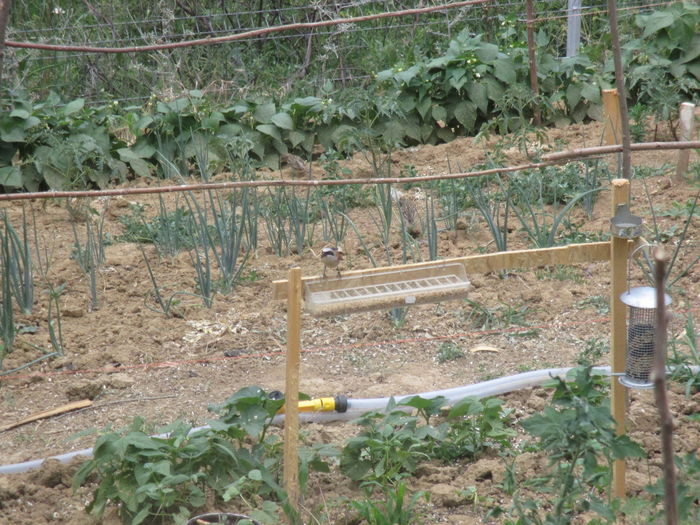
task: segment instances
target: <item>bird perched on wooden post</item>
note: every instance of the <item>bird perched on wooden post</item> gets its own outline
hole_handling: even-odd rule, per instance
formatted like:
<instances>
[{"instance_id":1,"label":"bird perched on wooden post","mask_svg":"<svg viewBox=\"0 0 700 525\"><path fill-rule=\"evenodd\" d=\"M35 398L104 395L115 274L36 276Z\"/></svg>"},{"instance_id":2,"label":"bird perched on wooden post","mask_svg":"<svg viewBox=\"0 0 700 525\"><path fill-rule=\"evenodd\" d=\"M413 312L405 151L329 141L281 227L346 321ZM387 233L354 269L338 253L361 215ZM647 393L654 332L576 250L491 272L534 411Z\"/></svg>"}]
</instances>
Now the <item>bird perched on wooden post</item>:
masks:
<instances>
[{"instance_id":1,"label":"bird perched on wooden post","mask_svg":"<svg viewBox=\"0 0 700 525\"><path fill-rule=\"evenodd\" d=\"M327 268L336 269L338 277L342 276L338 268L339 264L343 259L344 253L341 248L335 247L324 247L321 252L321 259L324 265L323 276L325 279L326 275Z\"/></svg>"},{"instance_id":2,"label":"bird perched on wooden post","mask_svg":"<svg viewBox=\"0 0 700 525\"><path fill-rule=\"evenodd\" d=\"M304 160L297 156L292 154L286 154L281 156L281 160L288 166L293 177L299 178L303 177L310 176L310 171L309 166Z\"/></svg>"}]
</instances>

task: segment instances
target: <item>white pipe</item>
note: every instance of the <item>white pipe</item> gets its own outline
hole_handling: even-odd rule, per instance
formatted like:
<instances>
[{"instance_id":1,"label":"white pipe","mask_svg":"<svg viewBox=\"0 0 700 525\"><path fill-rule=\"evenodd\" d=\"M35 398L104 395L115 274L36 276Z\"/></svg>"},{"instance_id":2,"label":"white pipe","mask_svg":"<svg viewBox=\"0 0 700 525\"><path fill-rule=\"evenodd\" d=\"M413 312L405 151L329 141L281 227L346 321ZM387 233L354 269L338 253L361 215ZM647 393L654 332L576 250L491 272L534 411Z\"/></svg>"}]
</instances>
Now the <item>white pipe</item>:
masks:
<instances>
[{"instance_id":1,"label":"white pipe","mask_svg":"<svg viewBox=\"0 0 700 525\"><path fill-rule=\"evenodd\" d=\"M417 394L398 396L393 398L397 403L417 395L427 399L443 396L450 402L455 402L469 396L480 398L498 395L540 385L556 377L565 378L571 368L552 368L528 372L455 388ZM346 412L300 412L300 421L323 423L335 421L347 421L356 419L367 412L386 408L391 398L348 399L348 408ZM64 464L79 456L92 457L92 448L89 448L47 458L0 466L0 475L21 473L39 468L46 459L56 459ZM592 368L594 373L601 375L610 375L610 366ZM283 420L284 415L279 415L273 418L273 424L280 424ZM700 373L700 366L690 366L692 373ZM208 426L194 428L189 432L194 432L208 428ZM164 433L157 437L165 437Z\"/></svg>"}]
</instances>

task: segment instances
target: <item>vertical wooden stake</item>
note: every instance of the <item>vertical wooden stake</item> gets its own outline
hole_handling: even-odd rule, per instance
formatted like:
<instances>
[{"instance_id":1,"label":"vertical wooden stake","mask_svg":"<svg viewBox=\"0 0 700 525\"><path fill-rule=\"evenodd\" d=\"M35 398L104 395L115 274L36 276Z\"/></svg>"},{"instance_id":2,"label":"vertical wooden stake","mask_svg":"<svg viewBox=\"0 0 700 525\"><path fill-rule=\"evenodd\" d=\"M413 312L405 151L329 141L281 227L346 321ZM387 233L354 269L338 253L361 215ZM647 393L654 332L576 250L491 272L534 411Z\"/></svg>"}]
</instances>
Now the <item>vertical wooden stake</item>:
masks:
<instances>
[{"instance_id":1,"label":"vertical wooden stake","mask_svg":"<svg viewBox=\"0 0 700 525\"><path fill-rule=\"evenodd\" d=\"M623 65L618 23L617 8L617 0L607 0L608 10L608 15L612 48L613 60L615 68L615 81L618 97L619 127L620 133L618 136L622 145L622 178L630 179L631 175L631 136L629 122L629 115L627 103L627 98L625 86L625 77Z\"/></svg>"},{"instance_id":2,"label":"vertical wooden stake","mask_svg":"<svg viewBox=\"0 0 700 525\"><path fill-rule=\"evenodd\" d=\"M618 93L616 89L609 89L607 90L602 90L603 103L604 109L604 137L605 145L612 145L621 144L621 119Z\"/></svg>"},{"instance_id":3,"label":"vertical wooden stake","mask_svg":"<svg viewBox=\"0 0 700 525\"><path fill-rule=\"evenodd\" d=\"M299 508L299 487L298 464L299 413L298 409L299 391L299 378L301 339L301 295L302 284L300 268L296 267L290 270L288 280L287 315L287 345L286 368L285 398L284 453L284 482L290 505L296 512Z\"/></svg>"},{"instance_id":4,"label":"vertical wooden stake","mask_svg":"<svg viewBox=\"0 0 700 525\"><path fill-rule=\"evenodd\" d=\"M526 0L527 32L528 47L530 74L530 86L536 98L539 92L538 85L536 54L536 45L534 35L534 15L533 0ZM535 101L533 111L534 122L536 126L541 126L541 115L538 101Z\"/></svg>"},{"instance_id":5,"label":"vertical wooden stake","mask_svg":"<svg viewBox=\"0 0 700 525\"><path fill-rule=\"evenodd\" d=\"M629 244L627 239L611 236L611 292L610 307L611 329L611 411L616 424L616 431L619 436L625 433L626 406L626 388L619 382L617 374L625 371L627 344L626 321L626 306L620 299L620 295L626 291L627 283L627 264L629 253ZM620 204L629 204L629 181L625 179L614 179L612 183L612 216L614 217ZM613 466L613 497L624 498L626 493L625 484L625 476L626 466L624 460L616 460Z\"/></svg>"},{"instance_id":6,"label":"vertical wooden stake","mask_svg":"<svg viewBox=\"0 0 700 525\"><path fill-rule=\"evenodd\" d=\"M679 111L680 132L679 141L688 141L693 140L695 132L695 105L689 102L685 102L681 104ZM686 172L688 168L690 154L690 150L685 149L679 151L678 163L676 173L676 180L679 182L683 180L683 176Z\"/></svg>"}]
</instances>

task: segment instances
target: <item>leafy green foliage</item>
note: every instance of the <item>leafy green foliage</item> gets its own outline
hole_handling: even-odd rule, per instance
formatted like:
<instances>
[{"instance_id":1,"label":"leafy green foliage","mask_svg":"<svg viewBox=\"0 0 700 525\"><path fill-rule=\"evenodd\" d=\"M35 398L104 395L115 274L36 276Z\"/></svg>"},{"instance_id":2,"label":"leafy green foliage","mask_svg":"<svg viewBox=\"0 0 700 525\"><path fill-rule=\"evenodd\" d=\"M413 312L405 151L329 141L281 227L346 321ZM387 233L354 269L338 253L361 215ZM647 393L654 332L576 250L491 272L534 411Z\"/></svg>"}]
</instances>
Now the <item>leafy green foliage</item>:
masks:
<instances>
[{"instance_id":1,"label":"leafy green foliage","mask_svg":"<svg viewBox=\"0 0 700 525\"><path fill-rule=\"evenodd\" d=\"M36 103L30 102L27 93L14 92L2 101L5 111L0 118L0 184L7 189L25 188L31 191L43 189L60 190L93 186L103 188L112 182L123 182L128 174L128 163L119 159L116 152L124 143L115 137L111 128L113 106L88 107L82 98L65 103L56 95L52 95L42 102ZM20 162L14 161L16 155Z\"/></svg>"},{"instance_id":2,"label":"leafy green foliage","mask_svg":"<svg viewBox=\"0 0 700 525\"><path fill-rule=\"evenodd\" d=\"M502 408L502 402L494 398L483 401L469 397L454 404L444 417L440 415L448 400L442 397L431 399L414 396L402 401L397 405L392 399L386 412L374 411L364 415L356 422L364 428L358 435L348 440L341 453L340 467L342 472L353 480L362 482L364 486L376 484L382 486L396 484L404 477L414 472L420 462L433 458L450 461L460 458L476 459L488 450L502 450L511 447L509 440L514 436L513 430L508 428L508 412ZM408 407L416 410L417 415L410 415L404 411Z\"/></svg>"},{"instance_id":3,"label":"leafy green foliage","mask_svg":"<svg viewBox=\"0 0 700 525\"><path fill-rule=\"evenodd\" d=\"M392 399L387 413L376 411L365 414L356 422L364 428L358 435L348 440L341 453L340 470L354 481L361 481L383 485L394 484L407 474L414 472L419 462L428 458L425 440L430 436L437 437L436 430L429 426L419 426L417 418L397 409Z\"/></svg>"},{"instance_id":4,"label":"leafy green foliage","mask_svg":"<svg viewBox=\"0 0 700 525\"><path fill-rule=\"evenodd\" d=\"M700 521L700 508L697 503L700 498L700 458L696 452L690 452L683 456L675 456L674 461L678 472L677 489L677 506L680 523L689 525ZM655 523L652 520L661 520L665 517L663 511L657 510L662 507L665 495L664 480L660 478L656 483L646 488L648 492L652 497L652 506L645 511L651 514L651 520L648 513L645 522Z\"/></svg>"},{"instance_id":5,"label":"leafy green foliage","mask_svg":"<svg viewBox=\"0 0 700 525\"><path fill-rule=\"evenodd\" d=\"M366 521L368 525L409 525L416 522L414 507L421 498L428 499L427 494L423 492L417 492L411 495L410 499L406 501L406 486L403 482L399 482L396 486L387 486L383 487L383 496L379 501L367 498L361 501L349 501L348 506L358 512L359 516Z\"/></svg>"},{"instance_id":6,"label":"leafy green foliage","mask_svg":"<svg viewBox=\"0 0 700 525\"><path fill-rule=\"evenodd\" d=\"M193 240L190 234L192 230L193 220L192 216L186 208L178 206L172 211L168 211L161 196L159 203L159 210L157 215L151 219L145 215L146 205L136 204L129 204L129 214L119 215L119 220L123 227L123 233L115 240L122 242L151 243L155 245L158 253L162 255L175 256L180 250L191 248L193 244Z\"/></svg>"},{"instance_id":7,"label":"leafy green foliage","mask_svg":"<svg viewBox=\"0 0 700 525\"><path fill-rule=\"evenodd\" d=\"M591 511L596 512L605 523L614 523L617 504L611 498L611 471L614 460L645 456L643 449L626 435L617 435L615 423L610 413L608 394L601 387L600 380L591 374L591 367L574 369L573 380L569 382L557 377L551 403L542 413L533 415L522 422L523 428L538 441L536 447L548 457L548 471L537 477L527 481L527 485L547 497L550 503L532 499L521 500L517 493L514 497L514 512L518 517L517 524L569 524L580 513ZM608 500L602 499L606 493Z\"/></svg>"},{"instance_id":8,"label":"leafy green foliage","mask_svg":"<svg viewBox=\"0 0 700 525\"><path fill-rule=\"evenodd\" d=\"M293 152L309 158L315 143L347 155L362 147L378 174L392 167L378 151L388 152L397 145L445 142L462 135L473 135L478 131L519 132L525 148L534 108L541 110L544 124L560 124L601 117L601 89L613 84L613 70L593 44L577 57L562 59L544 29L537 32L539 93L536 97L529 88L527 51L513 17L505 16L497 33L485 22L482 33L459 32L442 52L402 53L395 66L377 73L374 82L364 88L335 93L332 87L324 87L318 96L291 96L285 100L250 92L221 105L201 90L190 90L170 101L151 99L145 105L122 108L114 102L90 108L81 97L64 103L55 93L33 103L26 92L14 91L3 97L0 121L0 186L10 190L62 189L106 186L133 176L179 178L194 171L205 180L225 170L240 171L245 164L278 169L281 155ZM690 99L700 88L700 40L695 29L700 12L692 3L678 3L649 14L638 15L628 34L624 64L629 73L628 88L634 102L652 107L657 117L667 119L674 115L680 101Z\"/></svg>"},{"instance_id":9,"label":"leafy green foliage","mask_svg":"<svg viewBox=\"0 0 700 525\"><path fill-rule=\"evenodd\" d=\"M437 362L441 364L455 360L465 357L464 350L458 345L452 341L448 341L441 344L439 348L438 353L436 357Z\"/></svg>"},{"instance_id":10,"label":"leafy green foliage","mask_svg":"<svg viewBox=\"0 0 700 525\"><path fill-rule=\"evenodd\" d=\"M628 79L628 89L634 100L651 108L655 115L662 120L668 120L676 114L680 103L687 100L692 100L700 89L700 36L697 31L698 18L700 14L700 8L697 4L689 2L680 2L669 6L665 9L638 15L634 21L642 34L624 44L624 52L627 63Z\"/></svg>"},{"instance_id":11,"label":"leafy green foliage","mask_svg":"<svg viewBox=\"0 0 700 525\"><path fill-rule=\"evenodd\" d=\"M689 396L700 391L700 372L694 372L691 366L695 367L700 366L700 352L698 349L696 333L694 320L692 312L688 312L684 331L680 338L676 338L670 341L671 354L669 357L669 363L672 367L669 379L684 385L686 395ZM685 351L681 348L684 347Z\"/></svg>"},{"instance_id":12,"label":"leafy green foliage","mask_svg":"<svg viewBox=\"0 0 700 525\"><path fill-rule=\"evenodd\" d=\"M449 411L446 418L448 425L444 438L436 444L432 454L437 458L448 461L464 458L474 460L481 456L487 451L503 451L511 448L511 441L517 433L509 425L509 419L510 411L504 409L502 400L495 398L489 398L483 401L473 397L467 397L456 403Z\"/></svg>"},{"instance_id":13,"label":"leafy green foliage","mask_svg":"<svg viewBox=\"0 0 700 525\"><path fill-rule=\"evenodd\" d=\"M146 521L168 523L185 520L192 510L202 506L210 492L227 500L239 500L245 505L254 495L270 503L262 508L275 510L278 505L291 517L294 513L286 501L286 495L281 486L281 448L279 439L268 431L273 417L283 404L284 400L273 400L262 390L256 387L246 387L235 393L222 404L209 408L220 417L210 422L210 426L196 429L180 421L162 429L163 434L149 436L146 424L139 418L123 431L107 431L98 438L93 449L93 458L85 463L75 475L74 486L81 486L94 474L99 480L87 509L100 517L108 506L116 506L122 521L135 525ZM308 472L309 468L327 468L316 452L302 453L303 465L300 472Z\"/></svg>"}]
</instances>

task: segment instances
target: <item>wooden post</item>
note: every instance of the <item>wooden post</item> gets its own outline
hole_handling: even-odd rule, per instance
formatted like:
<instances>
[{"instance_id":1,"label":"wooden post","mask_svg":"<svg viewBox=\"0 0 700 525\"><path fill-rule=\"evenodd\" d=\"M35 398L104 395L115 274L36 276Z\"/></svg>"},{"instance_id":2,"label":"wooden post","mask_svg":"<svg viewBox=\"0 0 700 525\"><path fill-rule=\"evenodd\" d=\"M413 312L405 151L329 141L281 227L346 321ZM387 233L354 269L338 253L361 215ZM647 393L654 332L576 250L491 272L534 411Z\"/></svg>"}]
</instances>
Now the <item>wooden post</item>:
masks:
<instances>
[{"instance_id":1,"label":"wooden post","mask_svg":"<svg viewBox=\"0 0 700 525\"><path fill-rule=\"evenodd\" d=\"M679 141L689 141L693 140L695 132L695 105L689 102L685 102L680 105L679 114L680 132ZM679 153L676 175L676 181L683 181L683 176L686 172L688 168L690 152L689 150L680 150Z\"/></svg>"},{"instance_id":2,"label":"wooden post","mask_svg":"<svg viewBox=\"0 0 700 525\"><path fill-rule=\"evenodd\" d=\"M604 109L604 141L606 145L621 144L621 122L620 109L618 97L618 93L616 89L610 89L606 90L602 90L603 103Z\"/></svg>"},{"instance_id":3,"label":"wooden post","mask_svg":"<svg viewBox=\"0 0 700 525\"><path fill-rule=\"evenodd\" d=\"M5 64L5 42L6 30L9 20L12 0L0 0L0 85L2 85L3 71Z\"/></svg>"},{"instance_id":4,"label":"wooden post","mask_svg":"<svg viewBox=\"0 0 700 525\"><path fill-rule=\"evenodd\" d=\"M533 0L526 0L526 12L527 22L526 20L529 59L530 77L530 86L536 98L533 109L534 125L541 126L541 115L537 96L539 91L538 86L536 54L536 45L534 35L534 17Z\"/></svg>"},{"instance_id":5,"label":"wooden post","mask_svg":"<svg viewBox=\"0 0 700 525\"><path fill-rule=\"evenodd\" d=\"M286 363L284 441L284 482L290 505L298 512L299 506L299 487L298 464L299 413L298 409L299 391L299 378L301 339L301 301L302 297L301 276L301 269L296 267L289 270L287 302L287 350Z\"/></svg>"},{"instance_id":6,"label":"wooden post","mask_svg":"<svg viewBox=\"0 0 700 525\"><path fill-rule=\"evenodd\" d=\"M626 322L626 306L620 299L620 295L626 291L627 283L627 265L629 253L629 243L627 239L611 236L611 291L610 308L611 330L611 411L616 423L616 431L619 436L625 433L626 406L626 388L619 382L617 374L625 371L627 343ZM629 181L625 179L614 179L612 183L612 216L614 217L620 204L629 204ZM625 498L625 474L626 466L624 460L616 460L613 466L613 496L617 498Z\"/></svg>"},{"instance_id":7,"label":"wooden post","mask_svg":"<svg viewBox=\"0 0 700 525\"><path fill-rule=\"evenodd\" d=\"M622 178L630 179L631 175L631 137L625 85L625 75L622 60L622 56L618 25L617 6L616 0L607 0L608 8L608 13L612 50L615 73L616 87L618 95L619 126L620 133L619 135L623 147L622 154Z\"/></svg>"}]
</instances>

